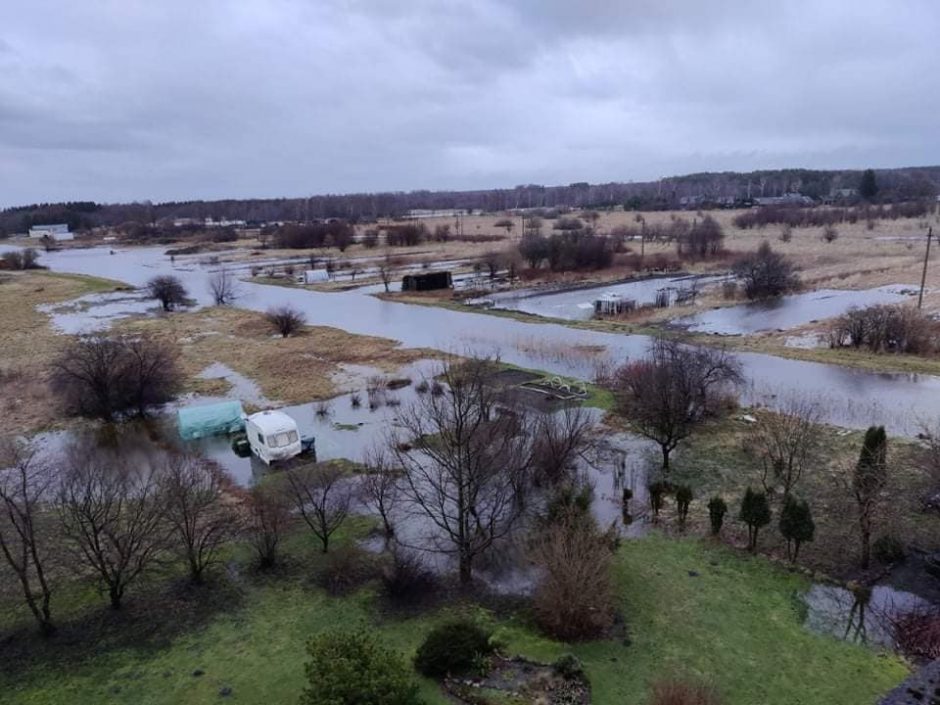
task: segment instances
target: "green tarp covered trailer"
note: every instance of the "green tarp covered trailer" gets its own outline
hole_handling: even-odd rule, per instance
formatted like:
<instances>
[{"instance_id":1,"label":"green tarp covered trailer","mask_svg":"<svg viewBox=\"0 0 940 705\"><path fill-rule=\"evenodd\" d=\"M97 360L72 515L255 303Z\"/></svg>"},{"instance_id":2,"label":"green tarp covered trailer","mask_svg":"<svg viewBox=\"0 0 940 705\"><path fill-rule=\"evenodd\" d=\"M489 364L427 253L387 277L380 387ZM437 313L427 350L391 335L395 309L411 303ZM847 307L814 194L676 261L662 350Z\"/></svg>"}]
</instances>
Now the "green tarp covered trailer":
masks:
<instances>
[{"instance_id":1,"label":"green tarp covered trailer","mask_svg":"<svg viewBox=\"0 0 940 705\"><path fill-rule=\"evenodd\" d=\"M225 435L242 431L245 426L244 412L240 401L228 401L218 403L182 408L178 410L178 420L179 432L182 439L189 440L218 435Z\"/></svg>"}]
</instances>

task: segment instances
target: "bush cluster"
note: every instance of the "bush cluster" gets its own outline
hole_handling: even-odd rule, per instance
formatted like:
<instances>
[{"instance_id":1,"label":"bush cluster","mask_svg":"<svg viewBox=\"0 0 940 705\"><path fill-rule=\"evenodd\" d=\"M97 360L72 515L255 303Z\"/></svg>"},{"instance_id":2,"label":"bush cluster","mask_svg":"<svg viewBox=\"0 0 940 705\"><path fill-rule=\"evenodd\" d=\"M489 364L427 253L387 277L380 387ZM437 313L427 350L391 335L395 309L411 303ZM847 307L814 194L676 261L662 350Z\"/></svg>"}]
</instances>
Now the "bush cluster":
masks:
<instances>
[{"instance_id":1,"label":"bush cluster","mask_svg":"<svg viewBox=\"0 0 940 705\"><path fill-rule=\"evenodd\" d=\"M823 208L794 206L767 206L749 210L736 216L733 221L735 226L744 229L780 224L792 227L820 227L844 223L854 224L859 221L892 220L903 218L921 218L927 215L929 207L927 201L912 201L889 206L879 205L865 205L850 207Z\"/></svg>"},{"instance_id":2,"label":"bush cluster","mask_svg":"<svg viewBox=\"0 0 940 705\"><path fill-rule=\"evenodd\" d=\"M471 673L479 673L485 660L494 653L495 647L491 641L491 632L473 622L465 619L460 619L440 625L432 630L418 649L415 658L415 667L423 675L434 678Z\"/></svg>"},{"instance_id":3,"label":"bush cluster","mask_svg":"<svg viewBox=\"0 0 940 705\"><path fill-rule=\"evenodd\" d=\"M854 308L834 320L830 328L829 341L831 347L843 347L866 348L872 352L893 352L918 354L936 351L940 326L917 309L896 305L875 305L863 308Z\"/></svg>"}]
</instances>

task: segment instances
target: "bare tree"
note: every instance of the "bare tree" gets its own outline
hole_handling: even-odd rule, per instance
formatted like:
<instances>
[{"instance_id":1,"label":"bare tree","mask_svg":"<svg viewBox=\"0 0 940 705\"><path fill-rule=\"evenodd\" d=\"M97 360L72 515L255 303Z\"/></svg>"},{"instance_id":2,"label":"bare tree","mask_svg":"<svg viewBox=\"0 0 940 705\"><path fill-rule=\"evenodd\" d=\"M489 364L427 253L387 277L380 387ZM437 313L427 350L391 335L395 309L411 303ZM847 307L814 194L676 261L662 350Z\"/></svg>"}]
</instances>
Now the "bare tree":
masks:
<instances>
[{"instance_id":1,"label":"bare tree","mask_svg":"<svg viewBox=\"0 0 940 705\"><path fill-rule=\"evenodd\" d=\"M582 406L568 406L556 413L544 415L534 423L533 468L536 484L553 485L565 479L569 471L588 447L594 424Z\"/></svg>"},{"instance_id":2,"label":"bare tree","mask_svg":"<svg viewBox=\"0 0 940 705\"><path fill-rule=\"evenodd\" d=\"M179 392L182 386L182 373L178 365L179 351L169 343L147 336L122 338L121 343L124 349L124 379L126 383L126 400L123 405L124 409L133 409L137 416L142 418L147 416L149 408L172 400Z\"/></svg>"},{"instance_id":3,"label":"bare tree","mask_svg":"<svg viewBox=\"0 0 940 705\"><path fill-rule=\"evenodd\" d=\"M333 464L313 464L287 470L286 476L295 507L312 532L321 540L323 554L328 552L330 538L346 519L350 509L352 494L343 471Z\"/></svg>"},{"instance_id":4,"label":"bare tree","mask_svg":"<svg viewBox=\"0 0 940 705\"><path fill-rule=\"evenodd\" d=\"M773 251L768 242L763 241L756 252L746 254L734 261L732 269L735 275L743 280L745 293L749 299L766 299L783 295L799 288L800 282L793 263L783 255Z\"/></svg>"},{"instance_id":5,"label":"bare tree","mask_svg":"<svg viewBox=\"0 0 940 705\"><path fill-rule=\"evenodd\" d=\"M25 602L36 620L43 636L50 636L55 630L51 614L52 589L49 577L51 558L52 539L48 515L53 475L49 465L38 458L34 447L9 439L0 440L0 552L19 582Z\"/></svg>"},{"instance_id":6,"label":"bare tree","mask_svg":"<svg viewBox=\"0 0 940 705\"><path fill-rule=\"evenodd\" d=\"M820 409L817 403L808 399L793 397L785 401L778 411L759 414L750 434L749 447L761 464L762 475L761 479L765 492L771 494L778 485L782 487L784 503L815 460L819 447L819 433Z\"/></svg>"},{"instance_id":7,"label":"bare tree","mask_svg":"<svg viewBox=\"0 0 940 705\"><path fill-rule=\"evenodd\" d=\"M362 476L362 487L365 501L382 519L384 536L388 539L394 535L394 528L391 513L400 496L399 479L400 471L395 468L388 453L382 448L375 448L368 455L365 463L367 470Z\"/></svg>"},{"instance_id":8,"label":"bare tree","mask_svg":"<svg viewBox=\"0 0 940 705\"><path fill-rule=\"evenodd\" d=\"M390 284L392 280L392 274L393 268L390 254L386 253L385 257L380 262L378 266L378 271L386 293L388 293L390 289Z\"/></svg>"},{"instance_id":9,"label":"bare tree","mask_svg":"<svg viewBox=\"0 0 940 705\"><path fill-rule=\"evenodd\" d=\"M239 294L238 279L231 271L224 267L210 275L208 283L210 292L213 298L214 303L218 306L231 305L237 298Z\"/></svg>"},{"instance_id":10,"label":"bare tree","mask_svg":"<svg viewBox=\"0 0 940 705\"><path fill-rule=\"evenodd\" d=\"M267 320L280 335L285 338L299 331L305 323L305 317L303 313L297 309L288 305L268 309L265 315Z\"/></svg>"},{"instance_id":11,"label":"bare tree","mask_svg":"<svg viewBox=\"0 0 940 705\"><path fill-rule=\"evenodd\" d=\"M237 525L234 511L223 495L226 484L225 476L220 469L195 456L174 453L166 459L160 478L160 487L165 503L165 517L171 529L174 547L188 566L191 581L196 584L203 584L207 569L217 560L220 548L233 537Z\"/></svg>"},{"instance_id":12,"label":"bare tree","mask_svg":"<svg viewBox=\"0 0 940 705\"><path fill-rule=\"evenodd\" d=\"M62 401L68 412L111 421L121 413L132 412L144 417L150 406L164 403L173 399L180 389L181 381L177 351L168 344L149 337L129 338L85 337L73 341L54 362L51 379L52 387Z\"/></svg>"},{"instance_id":13,"label":"bare tree","mask_svg":"<svg viewBox=\"0 0 940 705\"><path fill-rule=\"evenodd\" d=\"M645 359L624 365L615 373L613 385L618 408L626 417L634 431L660 444L663 459L662 472L668 473L671 452L710 415L716 412L724 394L742 381L740 364L724 350L704 347L688 346L660 337L652 343Z\"/></svg>"},{"instance_id":14,"label":"bare tree","mask_svg":"<svg viewBox=\"0 0 940 705\"><path fill-rule=\"evenodd\" d=\"M427 544L419 547L457 556L460 580L464 585L472 581L473 562L510 533L525 508L523 498L531 462L531 440L528 420L521 410L496 414L497 394L488 382L496 362L487 358L446 363L440 375L445 393L424 395L399 416L400 438L391 440L391 451L402 471L402 497L418 513L426 517L433 528Z\"/></svg>"},{"instance_id":15,"label":"bare tree","mask_svg":"<svg viewBox=\"0 0 940 705\"><path fill-rule=\"evenodd\" d=\"M282 490L267 483L261 483L252 487L247 504L248 513L246 524L247 538L255 552L261 569L270 569L278 563L278 550L280 542L291 521L289 500Z\"/></svg>"},{"instance_id":16,"label":"bare tree","mask_svg":"<svg viewBox=\"0 0 940 705\"><path fill-rule=\"evenodd\" d=\"M76 445L67 451L67 460L60 479L57 504L64 534L75 554L78 564L83 564L96 576L107 591L112 609L119 609L127 589L153 562L166 545L167 531L163 518L165 505L159 489L158 474L153 463L128 462L118 454L83 445Z\"/></svg>"},{"instance_id":17,"label":"bare tree","mask_svg":"<svg viewBox=\"0 0 940 705\"><path fill-rule=\"evenodd\" d=\"M175 307L187 305L188 297L188 293L179 278L171 275L159 275L149 280L146 285L146 288L150 297L158 300L161 304L164 311L172 311Z\"/></svg>"}]
</instances>

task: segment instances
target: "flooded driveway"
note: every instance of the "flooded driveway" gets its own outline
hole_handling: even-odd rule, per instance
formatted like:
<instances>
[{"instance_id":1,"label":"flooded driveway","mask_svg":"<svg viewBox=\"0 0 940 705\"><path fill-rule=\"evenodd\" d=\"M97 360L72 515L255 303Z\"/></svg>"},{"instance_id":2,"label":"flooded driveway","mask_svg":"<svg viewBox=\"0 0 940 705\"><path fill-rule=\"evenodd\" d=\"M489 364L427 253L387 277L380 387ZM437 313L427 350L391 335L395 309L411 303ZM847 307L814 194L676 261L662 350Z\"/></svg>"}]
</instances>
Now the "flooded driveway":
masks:
<instances>
[{"instance_id":1,"label":"flooded driveway","mask_svg":"<svg viewBox=\"0 0 940 705\"><path fill-rule=\"evenodd\" d=\"M328 293L245 282L236 305L259 311L287 303L303 310L310 324L338 327L355 334L380 336L399 341L410 347L423 347L459 353L499 354L504 362L557 374L591 380L600 359L605 358L618 363L644 354L650 342L649 337L580 330L556 324L540 324L476 313L384 301L358 291ZM743 403L775 405L777 398L808 394L824 402L826 422L851 428L883 423L892 433L914 435L924 420L940 417L940 378L926 375L879 373L743 352L738 355L750 383L743 393ZM117 249L112 256L106 247L43 254L41 262L58 271L108 277L139 286L157 274L176 274L200 306L212 303L207 286L211 267L180 256L172 264L162 248ZM592 354L546 354L546 350L590 350Z\"/></svg>"},{"instance_id":2,"label":"flooded driveway","mask_svg":"<svg viewBox=\"0 0 940 705\"><path fill-rule=\"evenodd\" d=\"M721 276L698 276L684 275L675 277L654 277L621 283L572 288L556 292L532 289L499 293L486 297L496 309L511 310L552 318L571 320L590 320L594 313L594 301L606 293L616 294L633 301L639 306L654 303L659 290L688 290L716 283L726 278Z\"/></svg>"},{"instance_id":3,"label":"flooded driveway","mask_svg":"<svg viewBox=\"0 0 940 705\"><path fill-rule=\"evenodd\" d=\"M772 301L750 303L706 311L673 321L673 325L685 328L691 332L727 335L744 335L764 331L787 330L817 321L840 316L854 307L865 307L878 304L894 304L906 300L907 295L901 291L916 290L911 287L888 286L867 290L855 291L827 289L781 297Z\"/></svg>"}]
</instances>

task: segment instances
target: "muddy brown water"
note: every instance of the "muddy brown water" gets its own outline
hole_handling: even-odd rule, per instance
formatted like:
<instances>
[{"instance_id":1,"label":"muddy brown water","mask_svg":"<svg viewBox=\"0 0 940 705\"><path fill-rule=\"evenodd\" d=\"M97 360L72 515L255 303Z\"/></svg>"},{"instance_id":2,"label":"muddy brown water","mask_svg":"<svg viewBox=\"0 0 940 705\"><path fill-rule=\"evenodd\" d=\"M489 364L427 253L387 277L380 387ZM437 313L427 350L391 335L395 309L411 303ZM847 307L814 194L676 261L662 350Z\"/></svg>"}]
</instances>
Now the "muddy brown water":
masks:
<instances>
[{"instance_id":1,"label":"muddy brown water","mask_svg":"<svg viewBox=\"0 0 940 705\"><path fill-rule=\"evenodd\" d=\"M499 354L505 362L561 375L591 379L600 360L622 361L643 356L650 342L650 337L579 330L556 324L535 323L477 313L383 301L360 291L328 293L245 282L237 306L262 311L273 306L290 304L303 310L310 324L334 326L356 334L380 336L397 340L410 347L424 347L459 353ZM914 435L924 422L940 418L940 378L928 375L873 372L752 353L737 354L749 383L743 391L743 403L774 406L779 399L806 394L822 402L825 421L837 425L859 428L882 423L894 434ZM56 271L108 277L140 287L158 273L179 276L199 306L211 304L207 283L212 265L201 265L192 257L178 257L172 264L162 248L117 249L112 256L107 248L89 248L42 254L41 262ZM101 329L103 321L88 313L83 330ZM590 348L601 353L574 355L565 351ZM83 313L77 310L71 319L73 326Z\"/></svg>"}]
</instances>

